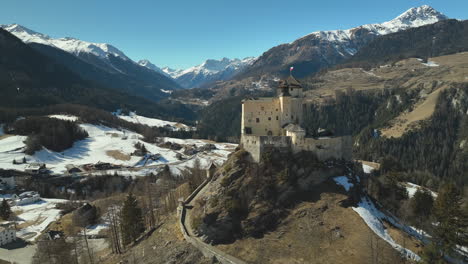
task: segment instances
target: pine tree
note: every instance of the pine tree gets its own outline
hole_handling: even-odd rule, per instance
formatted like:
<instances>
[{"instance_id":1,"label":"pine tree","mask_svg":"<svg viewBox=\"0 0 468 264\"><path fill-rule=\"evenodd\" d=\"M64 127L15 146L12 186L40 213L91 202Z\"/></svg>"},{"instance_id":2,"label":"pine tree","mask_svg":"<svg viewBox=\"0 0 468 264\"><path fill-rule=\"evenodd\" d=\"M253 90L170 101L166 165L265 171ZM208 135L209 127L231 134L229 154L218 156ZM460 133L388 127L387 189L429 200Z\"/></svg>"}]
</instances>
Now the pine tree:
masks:
<instances>
[{"instance_id":1,"label":"pine tree","mask_svg":"<svg viewBox=\"0 0 468 264\"><path fill-rule=\"evenodd\" d=\"M0 207L0 217L4 220L8 220L10 217L12 213L11 209L8 203L4 198Z\"/></svg>"},{"instance_id":2,"label":"pine tree","mask_svg":"<svg viewBox=\"0 0 468 264\"><path fill-rule=\"evenodd\" d=\"M462 210L461 194L454 184L446 184L440 188L439 194L434 204L433 212L438 224L435 228L434 239L435 244L441 253L448 254L452 252L455 245L459 245L466 246L468 241L467 228L468 226L467 217Z\"/></svg>"},{"instance_id":3,"label":"pine tree","mask_svg":"<svg viewBox=\"0 0 468 264\"><path fill-rule=\"evenodd\" d=\"M144 230L144 225L141 208L138 206L138 202L136 198L130 193L124 202L121 213L121 218L120 225L122 236L122 244L127 245L134 241Z\"/></svg>"},{"instance_id":4,"label":"pine tree","mask_svg":"<svg viewBox=\"0 0 468 264\"><path fill-rule=\"evenodd\" d=\"M410 201L410 205L411 213L416 219L416 225L420 228L424 228L423 223L428 220L431 216L433 204L434 204L434 200L431 193L425 189L418 189Z\"/></svg>"}]
</instances>

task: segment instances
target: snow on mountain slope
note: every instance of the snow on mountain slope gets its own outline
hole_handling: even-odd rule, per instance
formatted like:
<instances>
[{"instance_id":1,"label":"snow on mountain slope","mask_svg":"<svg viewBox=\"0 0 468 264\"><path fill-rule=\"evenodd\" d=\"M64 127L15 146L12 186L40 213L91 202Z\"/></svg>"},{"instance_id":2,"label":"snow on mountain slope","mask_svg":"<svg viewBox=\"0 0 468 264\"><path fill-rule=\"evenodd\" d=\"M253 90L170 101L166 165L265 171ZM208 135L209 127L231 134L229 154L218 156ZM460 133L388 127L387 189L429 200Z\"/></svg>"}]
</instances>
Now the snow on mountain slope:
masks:
<instances>
[{"instance_id":1,"label":"snow on mountain slope","mask_svg":"<svg viewBox=\"0 0 468 264\"><path fill-rule=\"evenodd\" d=\"M162 69L158 67L149 61L150 60L145 59L144 60L140 60L137 62L138 64L151 70L155 71L164 75L172 78L172 76Z\"/></svg>"},{"instance_id":2,"label":"snow on mountain slope","mask_svg":"<svg viewBox=\"0 0 468 264\"><path fill-rule=\"evenodd\" d=\"M412 8L408 10L392 20L378 24L369 24L363 25L349 29L344 29L314 32L297 39L292 42L283 44L273 47L264 53L249 67L239 77L241 83L246 78L266 75L275 76L287 76L289 73L289 68L294 65L294 73L296 77L301 78L305 77L324 68L336 65L349 58L370 42L382 35L399 32L408 29L430 24L446 19L448 17L428 6L425 5L420 7Z\"/></svg>"},{"instance_id":3,"label":"snow on mountain slope","mask_svg":"<svg viewBox=\"0 0 468 264\"><path fill-rule=\"evenodd\" d=\"M178 83L183 86L190 88L195 87L199 87L211 82L227 80L229 79L243 70L247 67L253 64L257 58L252 57L248 57L243 59L232 59L224 58L220 60L215 60L211 59L206 61L200 65L192 67L181 72L175 78Z\"/></svg>"},{"instance_id":4,"label":"snow on mountain slope","mask_svg":"<svg viewBox=\"0 0 468 264\"><path fill-rule=\"evenodd\" d=\"M174 175L179 175L183 170L194 166L197 158L203 168L213 162L220 166L226 160L228 155L235 149L236 145L227 143L216 143L205 140L189 139L161 138L161 142L172 142L185 146L180 150L173 150L142 141L143 136L132 131L91 124L80 124L80 127L87 131L89 137L74 143L72 147L62 152L55 152L44 148L33 155L25 155L24 150L25 146L24 142L27 137L23 136L11 135L0 140L0 168L24 171L29 163L38 162L46 164L48 169L54 174L61 174L66 173L66 165L71 164L78 166L103 162L124 166L120 169L86 172L85 175L116 174L126 176L144 176L152 172L155 173L165 165L169 166ZM149 153L162 155L160 158L143 166L139 166L142 157L131 155L135 150L135 143L144 144ZM215 144L216 149L202 151L192 155L184 154L185 148L201 147L209 143ZM22 161L24 156L27 160L27 164L13 164L12 160ZM111 154L119 153L120 157ZM178 156L184 157L181 161Z\"/></svg>"},{"instance_id":5,"label":"snow on mountain slope","mask_svg":"<svg viewBox=\"0 0 468 264\"><path fill-rule=\"evenodd\" d=\"M73 38L69 37L61 38L56 39L44 34L36 32L20 25L16 24L11 24L9 25L1 25L2 28L8 31L26 43L37 43L55 47L75 55L77 56L82 53L88 53L92 54L101 58L107 59L108 56L111 55L118 57L125 60L130 60L124 53L113 46L109 44L103 43L96 43L88 42Z\"/></svg>"},{"instance_id":6,"label":"snow on mountain slope","mask_svg":"<svg viewBox=\"0 0 468 264\"><path fill-rule=\"evenodd\" d=\"M163 67L161 70L170 76L175 79L183 73L181 72L185 72L184 71L183 69L174 69L167 67Z\"/></svg>"},{"instance_id":7,"label":"snow on mountain slope","mask_svg":"<svg viewBox=\"0 0 468 264\"><path fill-rule=\"evenodd\" d=\"M427 5L423 5L423 6L412 8L406 11L394 19L378 24L368 24L345 30L317 31L300 38L299 40L312 36L331 42L348 42L356 38L355 32L360 29L365 29L376 35L384 35L397 32L411 28L432 24L442 20L448 19L448 17ZM354 47L346 50L351 55L357 51Z\"/></svg>"}]
</instances>

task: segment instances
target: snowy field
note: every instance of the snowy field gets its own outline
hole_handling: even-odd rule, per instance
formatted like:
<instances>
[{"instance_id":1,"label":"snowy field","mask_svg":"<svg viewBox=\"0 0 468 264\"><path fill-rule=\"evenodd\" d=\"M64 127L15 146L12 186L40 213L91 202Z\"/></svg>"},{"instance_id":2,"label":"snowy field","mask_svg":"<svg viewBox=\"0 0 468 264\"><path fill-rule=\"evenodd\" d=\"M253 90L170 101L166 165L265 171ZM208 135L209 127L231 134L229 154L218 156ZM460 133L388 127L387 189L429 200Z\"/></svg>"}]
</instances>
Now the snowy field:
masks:
<instances>
[{"instance_id":1,"label":"snowy field","mask_svg":"<svg viewBox=\"0 0 468 264\"><path fill-rule=\"evenodd\" d=\"M176 156L178 153L183 154L183 149L179 151L163 148L142 141L142 136L134 132L121 129L110 128L102 125L80 124L80 126L88 132L89 137L83 140L75 142L73 147L62 152L56 152L45 149L38 151L32 156L26 155L23 153L25 145L23 142L27 137L12 135L0 140L0 168L7 169L25 170L27 164L13 164L14 159L19 161L26 157L28 163L35 162L47 163L47 168L56 174L66 172L66 165L71 164L78 166L91 163L104 162L119 165L127 167L116 171L120 175L143 176L155 170L159 166L169 164L173 172L178 174L187 167L193 167L195 160L199 160L202 168L213 162L219 165L223 163L227 158L228 154L232 152L236 146L235 144L221 143L215 143L204 140L187 139L163 138L164 141L178 143L182 145L194 145L198 147L202 146L208 143L213 143L217 149L209 152L201 152L193 156L189 156L186 160L179 161ZM148 151L153 154L159 154L162 156L159 160L146 163L145 166L139 166L141 157L129 155L135 151L134 145L138 142L144 144ZM101 171L93 174L99 174L106 173ZM118 155L113 155L110 153L118 153ZM108 173L116 172L113 170Z\"/></svg>"},{"instance_id":2,"label":"snowy field","mask_svg":"<svg viewBox=\"0 0 468 264\"><path fill-rule=\"evenodd\" d=\"M42 198L41 200L34 203L18 206L13 206L11 210L18 214L17 215L18 219L17 224L20 229L17 232L17 236L22 239L30 241L34 241L48 225L52 222L56 220L60 217L60 210L55 208L56 204L60 203L67 202L67 200L59 199L46 199Z\"/></svg>"},{"instance_id":3,"label":"snowy field","mask_svg":"<svg viewBox=\"0 0 468 264\"><path fill-rule=\"evenodd\" d=\"M166 127L171 129L174 131L182 130L185 131L190 131L196 129L193 127L191 127L184 124L175 122L167 121L159 119L144 117L145 116L140 116L133 112L130 112L129 115L124 115L119 112L121 111L118 111L113 114L115 115L121 119L133 123L142 124L154 127Z\"/></svg>"}]
</instances>

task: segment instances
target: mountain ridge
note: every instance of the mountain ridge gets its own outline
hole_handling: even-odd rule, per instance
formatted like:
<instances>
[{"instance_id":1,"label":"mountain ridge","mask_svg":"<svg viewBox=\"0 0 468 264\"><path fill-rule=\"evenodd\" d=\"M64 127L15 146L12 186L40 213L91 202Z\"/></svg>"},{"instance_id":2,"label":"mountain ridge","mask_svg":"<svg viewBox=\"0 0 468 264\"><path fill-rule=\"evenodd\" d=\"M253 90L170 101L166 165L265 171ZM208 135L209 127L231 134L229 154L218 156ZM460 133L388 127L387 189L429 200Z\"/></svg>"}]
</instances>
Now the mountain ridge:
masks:
<instances>
[{"instance_id":1,"label":"mountain ridge","mask_svg":"<svg viewBox=\"0 0 468 264\"><path fill-rule=\"evenodd\" d=\"M122 90L129 94L147 98L156 101L169 97L164 91L180 89L181 87L173 80L162 73L156 72L138 64L125 55L122 51L109 44L103 43L92 43L69 37L56 39L41 33L36 32L18 24L12 24L10 25L2 25L1 27L23 41L43 54L54 59L58 62L64 65L84 79L95 82L107 87Z\"/></svg>"},{"instance_id":2,"label":"mountain ridge","mask_svg":"<svg viewBox=\"0 0 468 264\"><path fill-rule=\"evenodd\" d=\"M418 27L429 24L448 19L448 17L427 5L422 6L409 9L392 20L381 23L363 25L344 30L316 31L297 39L292 42L278 45L263 53L241 77L256 75L266 72L270 72L274 74L287 75L290 66L295 66L295 72L298 77L303 77L322 68L336 64L353 55L363 46L379 36L397 32L414 27Z\"/></svg>"},{"instance_id":3,"label":"mountain ridge","mask_svg":"<svg viewBox=\"0 0 468 264\"><path fill-rule=\"evenodd\" d=\"M252 64L258 58L254 57L248 57L241 59L236 58L230 59L225 57L219 60L211 59L206 60L201 64L185 69L174 69L167 67L160 68L146 59L138 61L140 65L157 72L160 72L172 78L183 87L188 88L195 88L203 86L213 82L227 80L239 73Z\"/></svg>"}]
</instances>

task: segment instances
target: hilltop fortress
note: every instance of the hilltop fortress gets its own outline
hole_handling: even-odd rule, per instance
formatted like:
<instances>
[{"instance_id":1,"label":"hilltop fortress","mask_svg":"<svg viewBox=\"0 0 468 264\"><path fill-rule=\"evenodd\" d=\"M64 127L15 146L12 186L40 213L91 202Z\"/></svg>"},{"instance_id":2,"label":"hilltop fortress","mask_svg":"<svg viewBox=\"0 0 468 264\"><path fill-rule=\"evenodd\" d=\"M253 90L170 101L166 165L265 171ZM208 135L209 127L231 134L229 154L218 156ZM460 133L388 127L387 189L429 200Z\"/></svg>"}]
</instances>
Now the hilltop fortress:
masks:
<instances>
[{"instance_id":1,"label":"hilltop fortress","mask_svg":"<svg viewBox=\"0 0 468 264\"><path fill-rule=\"evenodd\" d=\"M291 76L288 79L280 81L277 90L277 97L252 98L243 100L242 105L241 136L241 144L244 149L248 151L256 162L260 161L263 153L271 149L278 149L282 151L291 151L295 153L302 151L310 151L315 153L320 160L326 160L331 158L340 159L351 160L352 152L352 140L350 136L334 137L306 137L306 131L301 127L305 110L305 106L303 102L303 89L299 82Z\"/></svg>"}]
</instances>

